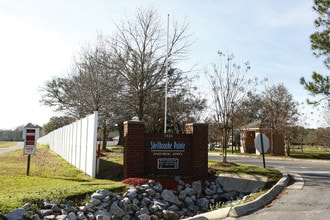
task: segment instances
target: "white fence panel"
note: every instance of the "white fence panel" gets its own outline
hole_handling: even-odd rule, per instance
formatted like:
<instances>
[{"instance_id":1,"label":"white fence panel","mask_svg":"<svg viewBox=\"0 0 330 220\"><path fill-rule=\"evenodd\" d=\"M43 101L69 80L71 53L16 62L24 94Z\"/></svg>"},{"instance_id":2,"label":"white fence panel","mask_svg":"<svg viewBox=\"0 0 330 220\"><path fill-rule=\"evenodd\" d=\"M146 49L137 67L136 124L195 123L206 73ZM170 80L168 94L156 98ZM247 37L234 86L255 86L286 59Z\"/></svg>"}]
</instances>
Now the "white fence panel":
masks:
<instances>
[{"instance_id":1,"label":"white fence panel","mask_svg":"<svg viewBox=\"0 0 330 220\"><path fill-rule=\"evenodd\" d=\"M94 114L88 116L80 120L51 132L48 134L39 138L37 142L44 145L48 144L50 147L50 149L59 155L71 164L84 172L94 178L96 174L96 160L97 138L98 116L98 112L94 112Z\"/></svg>"},{"instance_id":2,"label":"white fence panel","mask_svg":"<svg viewBox=\"0 0 330 220\"><path fill-rule=\"evenodd\" d=\"M93 173L94 178L96 174L96 161L97 143L97 131L98 125L97 123L98 119L99 118L94 115L90 115L89 117L88 124L88 137L87 146L88 144L87 150L87 154L85 155L94 155L92 156L88 156L86 159L87 164L91 164L95 165L93 167L89 166L86 167L86 173ZM95 146L92 148L88 147L92 145ZM89 123L93 121L96 121L96 123Z\"/></svg>"},{"instance_id":3,"label":"white fence panel","mask_svg":"<svg viewBox=\"0 0 330 220\"><path fill-rule=\"evenodd\" d=\"M88 138L87 140L88 132L88 122L87 118L86 118L81 121L82 123L82 133L81 140L82 138L81 150L80 159L81 157L81 162L80 166L82 170L86 170L86 165L87 159L86 159L88 155L87 154L87 144Z\"/></svg>"}]
</instances>

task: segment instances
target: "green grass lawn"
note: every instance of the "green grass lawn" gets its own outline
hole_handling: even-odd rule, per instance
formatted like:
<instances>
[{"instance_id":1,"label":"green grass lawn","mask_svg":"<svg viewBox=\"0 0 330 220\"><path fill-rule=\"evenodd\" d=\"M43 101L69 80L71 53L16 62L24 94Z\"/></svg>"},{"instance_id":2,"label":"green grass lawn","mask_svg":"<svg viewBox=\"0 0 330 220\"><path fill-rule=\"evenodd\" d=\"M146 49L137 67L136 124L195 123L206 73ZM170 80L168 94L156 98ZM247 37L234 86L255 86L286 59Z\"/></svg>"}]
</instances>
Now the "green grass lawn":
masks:
<instances>
[{"instance_id":1,"label":"green grass lawn","mask_svg":"<svg viewBox=\"0 0 330 220\"><path fill-rule=\"evenodd\" d=\"M330 148L326 148L319 146L303 146L303 150L301 150L300 146L292 146L290 149L290 157L292 158L305 159L326 160L330 160ZM211 153L220 154L222 154L221 148L216 148L212 151L208 151ZM232 155L232 150L230 146L228 149L227 147L227 155ZM239 150L234 148L233 154L237 155L241 154ZM269 156L271 155L267 155L265 156Z\"/></svg>"},{"instance_id":2,"label":"green grass lawn","mask_svg":"<svg viewBox=\"0 0 330 220\"><path fill-rule=\"evenodd\" d=\"M111 175L108 175L109 179L93 179L83 173L65 161L61 158L44 147L38 146L36 155L31 155L31 164L29 176L26 175L27 167L27 156L22 154L22 150L20 150L0 155L0 214L6 213L13 209L20 207L27 201L32 201L37 203L46 199L51 199L57 201L66 198L72 199L73 198L81 198L100 189L107 189L115 191L122 190L124 186L120 181L111 179ZM107 164L110 168L114 164Z\"/></svg>"},{"instance_id":3,"label":"green grass lawn","mask_svg":"<svg viewBox=\"0 0 330 220\"><path fill-rule=\"evenodd\" d=\"M236 148L234 147L232 152L232 148L230 147L229 147L227 149L227 155L228 155L232 154L233 151L233 154L238 154L240 153L240 151L237 146ZM222 148L215 148L211 151L208 151L212 153L217 153L222 154Z\"/></svg>"},{"instance_id":4,"label":"green grass lawn","mask_svg":"<svg viewBox=\"0 0 330 220\"><path fill-rule=\"evenodd\" d=\"M18 145L17 144L17 142L6 142L0 141L0 148L6 148L14 146Z\"/></svg>"},{"instance_id":5,"label":"green grass lawn","mask_svg":"<svg viewBox=\"0 0 330 220\"><path fill-rule=\"evenodd\" d=\"M270 182L278 181L282 176L281 172L275 169L270 168L266 168L245 164L233 164L229 163L226 165L222 165L222 163L217 160L210 160L209 163L209 168L211 168L215 170L217 175L221 173L230 173L241 174L258 175L267 176Z\"/></svg>"},{"instance_id":6,"label":"green grass lawn","mask_svg":"<svg viewBox=\"0 0 330 220\"><path fill-rule=\"evenodd\" d=\"M295 146L290 149L290 157L294 158L305 159L313 159L326 160L330 160L330 149L318 146L312 147L308 146L304 146L302 150L300 147Z\"/></svg>"}]
</instances>

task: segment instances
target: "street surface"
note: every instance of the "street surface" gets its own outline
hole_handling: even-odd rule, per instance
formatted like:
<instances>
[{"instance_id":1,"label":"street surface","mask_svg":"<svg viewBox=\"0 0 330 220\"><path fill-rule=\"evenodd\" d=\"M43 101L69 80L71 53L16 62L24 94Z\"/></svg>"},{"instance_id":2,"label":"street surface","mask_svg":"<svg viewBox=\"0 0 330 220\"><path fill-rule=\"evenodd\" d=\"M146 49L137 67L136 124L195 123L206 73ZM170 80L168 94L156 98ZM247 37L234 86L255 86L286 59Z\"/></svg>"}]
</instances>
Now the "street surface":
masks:
<instances>
[{"instance_id":1,"label":"street surface","mask_svg":"<svg viewBox=\"0 0 330 220\"><path fill-rule=\"evenodd\" d=\"M314 219L323 220L330 219L330 161L322 161L324 162L305 160L270 159L266 157L266 167L270 168L274 168L290 174L298 174L304 178L304 185L302 189L296 189L289 186L284 189L278 198L266 207L249 215L236 218L240 220L292 220L298 219L301 220L307 220ZM228 162L250 164L259 166L263 166L262 158L233 156L228 156ZM209 159L220 159L219 155L209 155ZM227 219L237 219L228 217Z\"/></svg>"},{"instance_id":2,"label":"street surface","mask_svg":"<svg viewBox=\"0 0 330 220\"><path fill-rule=\"evenodd\" d=\"M17 142L19 143L15 146L6 148L0 148L0 154L6 153L12 151L20 149L23 149L24 145L24 142Z\"/></svg>"}]
</instances>

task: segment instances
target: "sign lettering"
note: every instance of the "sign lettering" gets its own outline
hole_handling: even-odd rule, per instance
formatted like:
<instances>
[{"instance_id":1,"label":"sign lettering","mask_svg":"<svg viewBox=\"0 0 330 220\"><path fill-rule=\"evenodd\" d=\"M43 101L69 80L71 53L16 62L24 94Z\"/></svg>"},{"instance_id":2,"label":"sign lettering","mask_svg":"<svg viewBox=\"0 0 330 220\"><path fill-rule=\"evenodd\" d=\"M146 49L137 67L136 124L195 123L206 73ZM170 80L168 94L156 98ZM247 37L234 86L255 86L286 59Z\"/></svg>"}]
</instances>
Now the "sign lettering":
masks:
<instances>
[{"instance_id":1,"label":"sign lettering","mask_svg":"<svg viewBox=\"0 0 330 220\"><path fill-rule=\"evenodd\" d=\"M153 151L158 150L156 151L171 150L176 150L185 151L186 147L186 145L187 144L174 141L173 143L167 142L165 143L160 141L156 142L150 141L151 150Z\"/></svg>"},{"instance_id":2,"label":"sign lettering","mask_svg":"<svg viewBox=\"0 0 330 220\"><path fill-rule=\"evenodd\" d=\"M177 158L158 158L157 163L157 168L160 169L178 169L179 167L179 159Z\"/></svg>"}]
</instances>

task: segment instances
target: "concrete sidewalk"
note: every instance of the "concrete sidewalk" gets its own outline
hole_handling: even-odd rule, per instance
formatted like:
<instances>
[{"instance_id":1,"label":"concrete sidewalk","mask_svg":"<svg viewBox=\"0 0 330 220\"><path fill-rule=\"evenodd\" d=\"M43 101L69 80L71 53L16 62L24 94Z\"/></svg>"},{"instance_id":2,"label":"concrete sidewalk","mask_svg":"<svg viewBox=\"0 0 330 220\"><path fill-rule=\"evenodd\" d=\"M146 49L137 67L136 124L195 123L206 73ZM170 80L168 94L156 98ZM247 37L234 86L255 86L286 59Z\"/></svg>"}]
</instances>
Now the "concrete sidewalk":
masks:
<instances>
[{"instance_id":1,"label":"concrete sidewalk","mask_svg":"<svg viewBox=\"0 0 330 220\"><path fill-rule=\"evenodd\" d=\"M231 173L221 173L218 178L217 176L217 181L222 184L221 185L223 190L227 192L233 191L237 191L242 192L246 194L256 190L259 189L263 189L268 180L268 178L264 176L258 175L241 174Z\"/></svg>"},{"instance_id":2,"label":"concrete sidewalk","mask_svg":"<svg viewBox=\"0 0 330 220\"><path fill-rule=\"evenodd\" d=\"M244 204L232 207L228 207L204 213L187 219L192 220L216 220L223 219L227 217L234 217L234 218L248 214L260 209L275 199L277 195L281 192L284 187L288 185L289 177L287 173L283 173L283 177L270 189L264 194L255 200ZM242 175L238 179L235 173L232 179L229 175L226 174L225 185L229 186L236 187L252 186L256 183L260 186L265 185L265 179L257 179L260 177L246 175L244 180ZM241 184L245 184L244 186Z\"/></svg>"}]
</instances>

